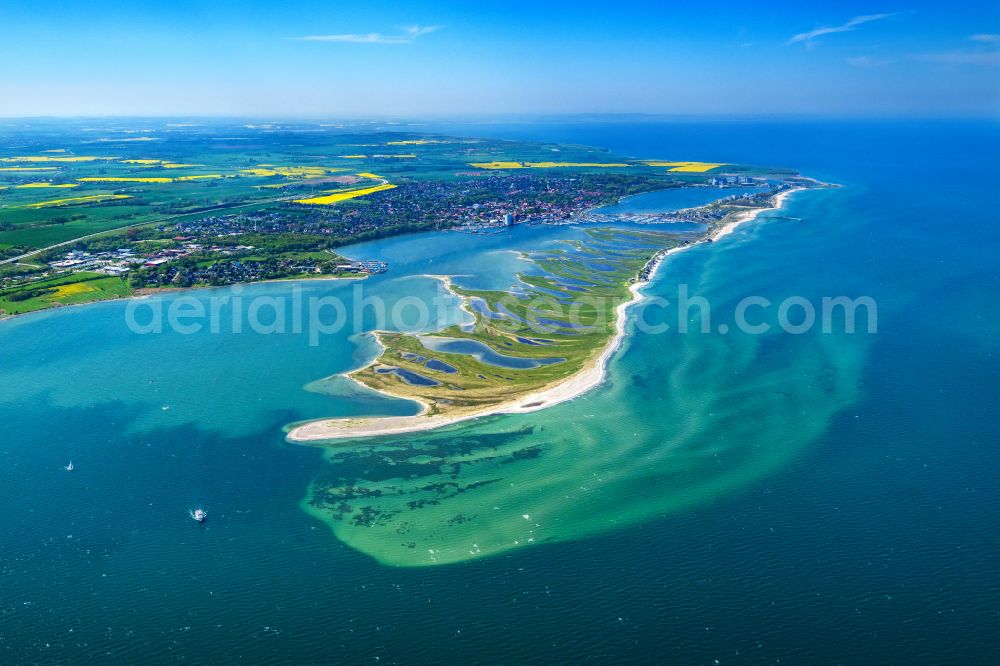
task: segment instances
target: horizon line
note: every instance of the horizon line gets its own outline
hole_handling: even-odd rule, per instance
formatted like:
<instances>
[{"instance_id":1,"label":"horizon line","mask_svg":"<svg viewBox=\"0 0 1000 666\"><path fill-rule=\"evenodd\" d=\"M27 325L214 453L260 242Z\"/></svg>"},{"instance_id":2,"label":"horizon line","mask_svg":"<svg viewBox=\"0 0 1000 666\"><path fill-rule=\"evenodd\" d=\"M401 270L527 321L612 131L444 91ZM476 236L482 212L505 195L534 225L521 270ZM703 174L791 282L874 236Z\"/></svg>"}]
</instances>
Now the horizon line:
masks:
<instances>
[{"instance_id":1,"label":"horizon line","mask_svg":"<svg viewBox=\"0 0 1000 666\"><path fill-rule=\"evenodd\" d=\"M864 112L663 112L650 111L630 112L598 112L590 111L568 112L542 112L520 111L501 112L425 113L382 115L377 112L362 114L329 115L320 113L300 114L252 114L203 112L195 113L69 114L6 115L0 112L0 121L35 120L92 120L101 119L186 120L191 119L272 122L400 122L473 119L477 120L507 118L541 119L578 118L662 118L685 119L787 119L791 118L814 119L969 119L1000 120L1000 107L993 113L950 111L946 113L920 112L905 113L897 112L868 113Z\"/></svg>"}]
</instances>

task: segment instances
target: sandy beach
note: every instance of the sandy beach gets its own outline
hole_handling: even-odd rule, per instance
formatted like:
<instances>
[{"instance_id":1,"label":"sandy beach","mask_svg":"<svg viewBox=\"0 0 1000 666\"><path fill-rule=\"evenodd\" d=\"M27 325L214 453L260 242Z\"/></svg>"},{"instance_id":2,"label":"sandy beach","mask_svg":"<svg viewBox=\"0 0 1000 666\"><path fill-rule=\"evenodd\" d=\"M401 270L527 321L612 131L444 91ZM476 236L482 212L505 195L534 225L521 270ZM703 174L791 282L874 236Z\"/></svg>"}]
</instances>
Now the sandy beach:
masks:
<instances>
[{"instance_id":1,"label":"sandy beach","mask_svg":"<svg viewBox=\"0 0 1000 666\"><path fill-rule=\"evenodd\" d=\"M408 397L421 405L420 413L411 416L331 419L313 421L293 428L286 437L292 442L316 442L339 439L400 434L429 430L470 420L498 414L525 413L537 411L576 398L602 383L611 356L620 347L625 335L627 309L643 300L642 290L656 275L666 257L699 244L699 242L672 248L662 253L650 272L648 280L634 283L629 287L633 297L616 308L616 332L595 359L576 373L543 390L474 412L450 416L427 415L429 404ZM793 188L775 195L774 206L750 210L735 215L734 219L716 230L701 242L716 241L730 234L741 225L751 221L764 212L780 209L791 194L805 188ZM441 279L446 288L451 292L451 279L447 276L426 276ZM400 397L384 391L379 391L393 397Z\"/></svg>"}]
</instances>

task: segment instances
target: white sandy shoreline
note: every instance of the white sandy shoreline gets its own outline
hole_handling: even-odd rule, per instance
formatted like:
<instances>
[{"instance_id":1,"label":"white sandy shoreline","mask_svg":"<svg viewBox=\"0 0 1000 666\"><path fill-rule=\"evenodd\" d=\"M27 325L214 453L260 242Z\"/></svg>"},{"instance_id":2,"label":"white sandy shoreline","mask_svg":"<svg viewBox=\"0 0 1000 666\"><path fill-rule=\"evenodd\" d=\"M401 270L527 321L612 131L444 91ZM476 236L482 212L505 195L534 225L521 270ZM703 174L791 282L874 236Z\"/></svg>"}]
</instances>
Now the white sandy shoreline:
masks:
<instances>
[{"instance_id":1,"label":"white sandy shoreline","mask_svg":"<svg viewBox=\"0 0 1000 666\"><path fill-rule=\"evenodd\" d=\"M631 299L619 305L616 310L616 331L595 360L584 368L552 387L471 413L455 416L426 416L429 404L408 396L398 396L386 391L380 392L395 398L403 397L413 400L421 405L420 413L411 416L329 419L313 421L293 428L286 437L292 442L318 442L339 439L401 434L433 429L491 415L534 412L575 398L604 382L608 361L624 340L628 309L645 298L641 293L643 288L654 279L665 257L701 243L672 247L662 253L650 272L647 280L630 285ZM792 188L775 195L774 207L749 210L736 215L733 220L714 232L701 242L716 241L730 234L739 226L754 219L763 212L780 209L790 194L806 188ZM446 276L428 275L442 280L446 288L451 291L450 279Z\"/></svg>"}]
</instances>

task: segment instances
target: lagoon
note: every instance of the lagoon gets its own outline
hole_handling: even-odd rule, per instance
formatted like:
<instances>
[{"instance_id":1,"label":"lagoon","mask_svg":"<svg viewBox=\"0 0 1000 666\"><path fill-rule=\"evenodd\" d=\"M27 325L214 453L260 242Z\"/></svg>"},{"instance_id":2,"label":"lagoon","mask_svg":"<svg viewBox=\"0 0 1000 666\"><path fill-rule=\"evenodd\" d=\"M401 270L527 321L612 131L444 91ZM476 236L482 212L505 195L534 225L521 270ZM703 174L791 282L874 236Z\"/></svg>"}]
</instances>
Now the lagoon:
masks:
<instances>
[{"instance_id":1,"label":"lagoon","mask_svg":"<svg viewBox=\"0 0 1000 666\"><path fill-rule=\"evenodd\" d=\"M478 340L449 338L441 336L434 337L421 337L420 342L430 350L453 354L467 355L487 364L510 369L528 369L561 362L566 359L556 357L546 358L533 358L519 357L501 354Z\"/></svg>"}]
</instances>

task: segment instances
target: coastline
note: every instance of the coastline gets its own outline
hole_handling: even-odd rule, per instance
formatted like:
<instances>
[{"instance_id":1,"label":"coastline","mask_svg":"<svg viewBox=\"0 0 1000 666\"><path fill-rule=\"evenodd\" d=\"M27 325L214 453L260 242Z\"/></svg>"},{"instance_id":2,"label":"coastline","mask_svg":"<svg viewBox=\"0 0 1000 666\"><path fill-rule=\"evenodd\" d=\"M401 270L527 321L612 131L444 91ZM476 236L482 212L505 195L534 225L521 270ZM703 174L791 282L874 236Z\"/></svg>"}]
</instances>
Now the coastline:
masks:
<instances>
[{"instance_id":1,"label":"coastline","mask_svg":"<svg viewBox=\"0 0 1000 666\"><path fill-rule=\"evenodd\" d=\"M37 315L61 310L65 308L74 308L122 301L147 299L154 296L185 292L194 292L260 284L277 283L308 282L326 280L360 280L367 279L368 275L322 275L314 277L301 277L281 278L226 285L202 285L186 287L143 288L135 289L130 295L70 304L55 303L50 307L40 309L27 312L11 314L0 314L0 322L8 321L33 315Z\"/></svg>"},{"instance_id":2,"label":"coastline","mask_svg":"<svg viewBox=\"0 0 1000 666\"><path fill-rule=\"evenodd\" d=\"M794 187L775 195L773 205L737 213L732 220L717 229L698 242L671 248L654 257L647 279L632 283L629 287L633 297L616 308L616 331L597 357L576 373L532 394L470 413L450 416L426 416L430 406L424 401L408 396L400 396L384 390L374 390L394 398L404 398L418 403L421 408L417 414L409 416L332 419L317 420L295 426L286 434L289 441L300 443L322 442L332 440L402 434L430 430L474 419L503 414L531 413L576 398L604 382L609 361L624 340L628 309L645 298L642 291L656 276L666 257L706 242L714 242L730 234L741 225L753 220L762 213L781 209L789 195L808 188ZM450 291L450 276L427 276L441 279ZM343 375L359 383L353 376L355 370Z\"/></svg>"}]
</instances>

